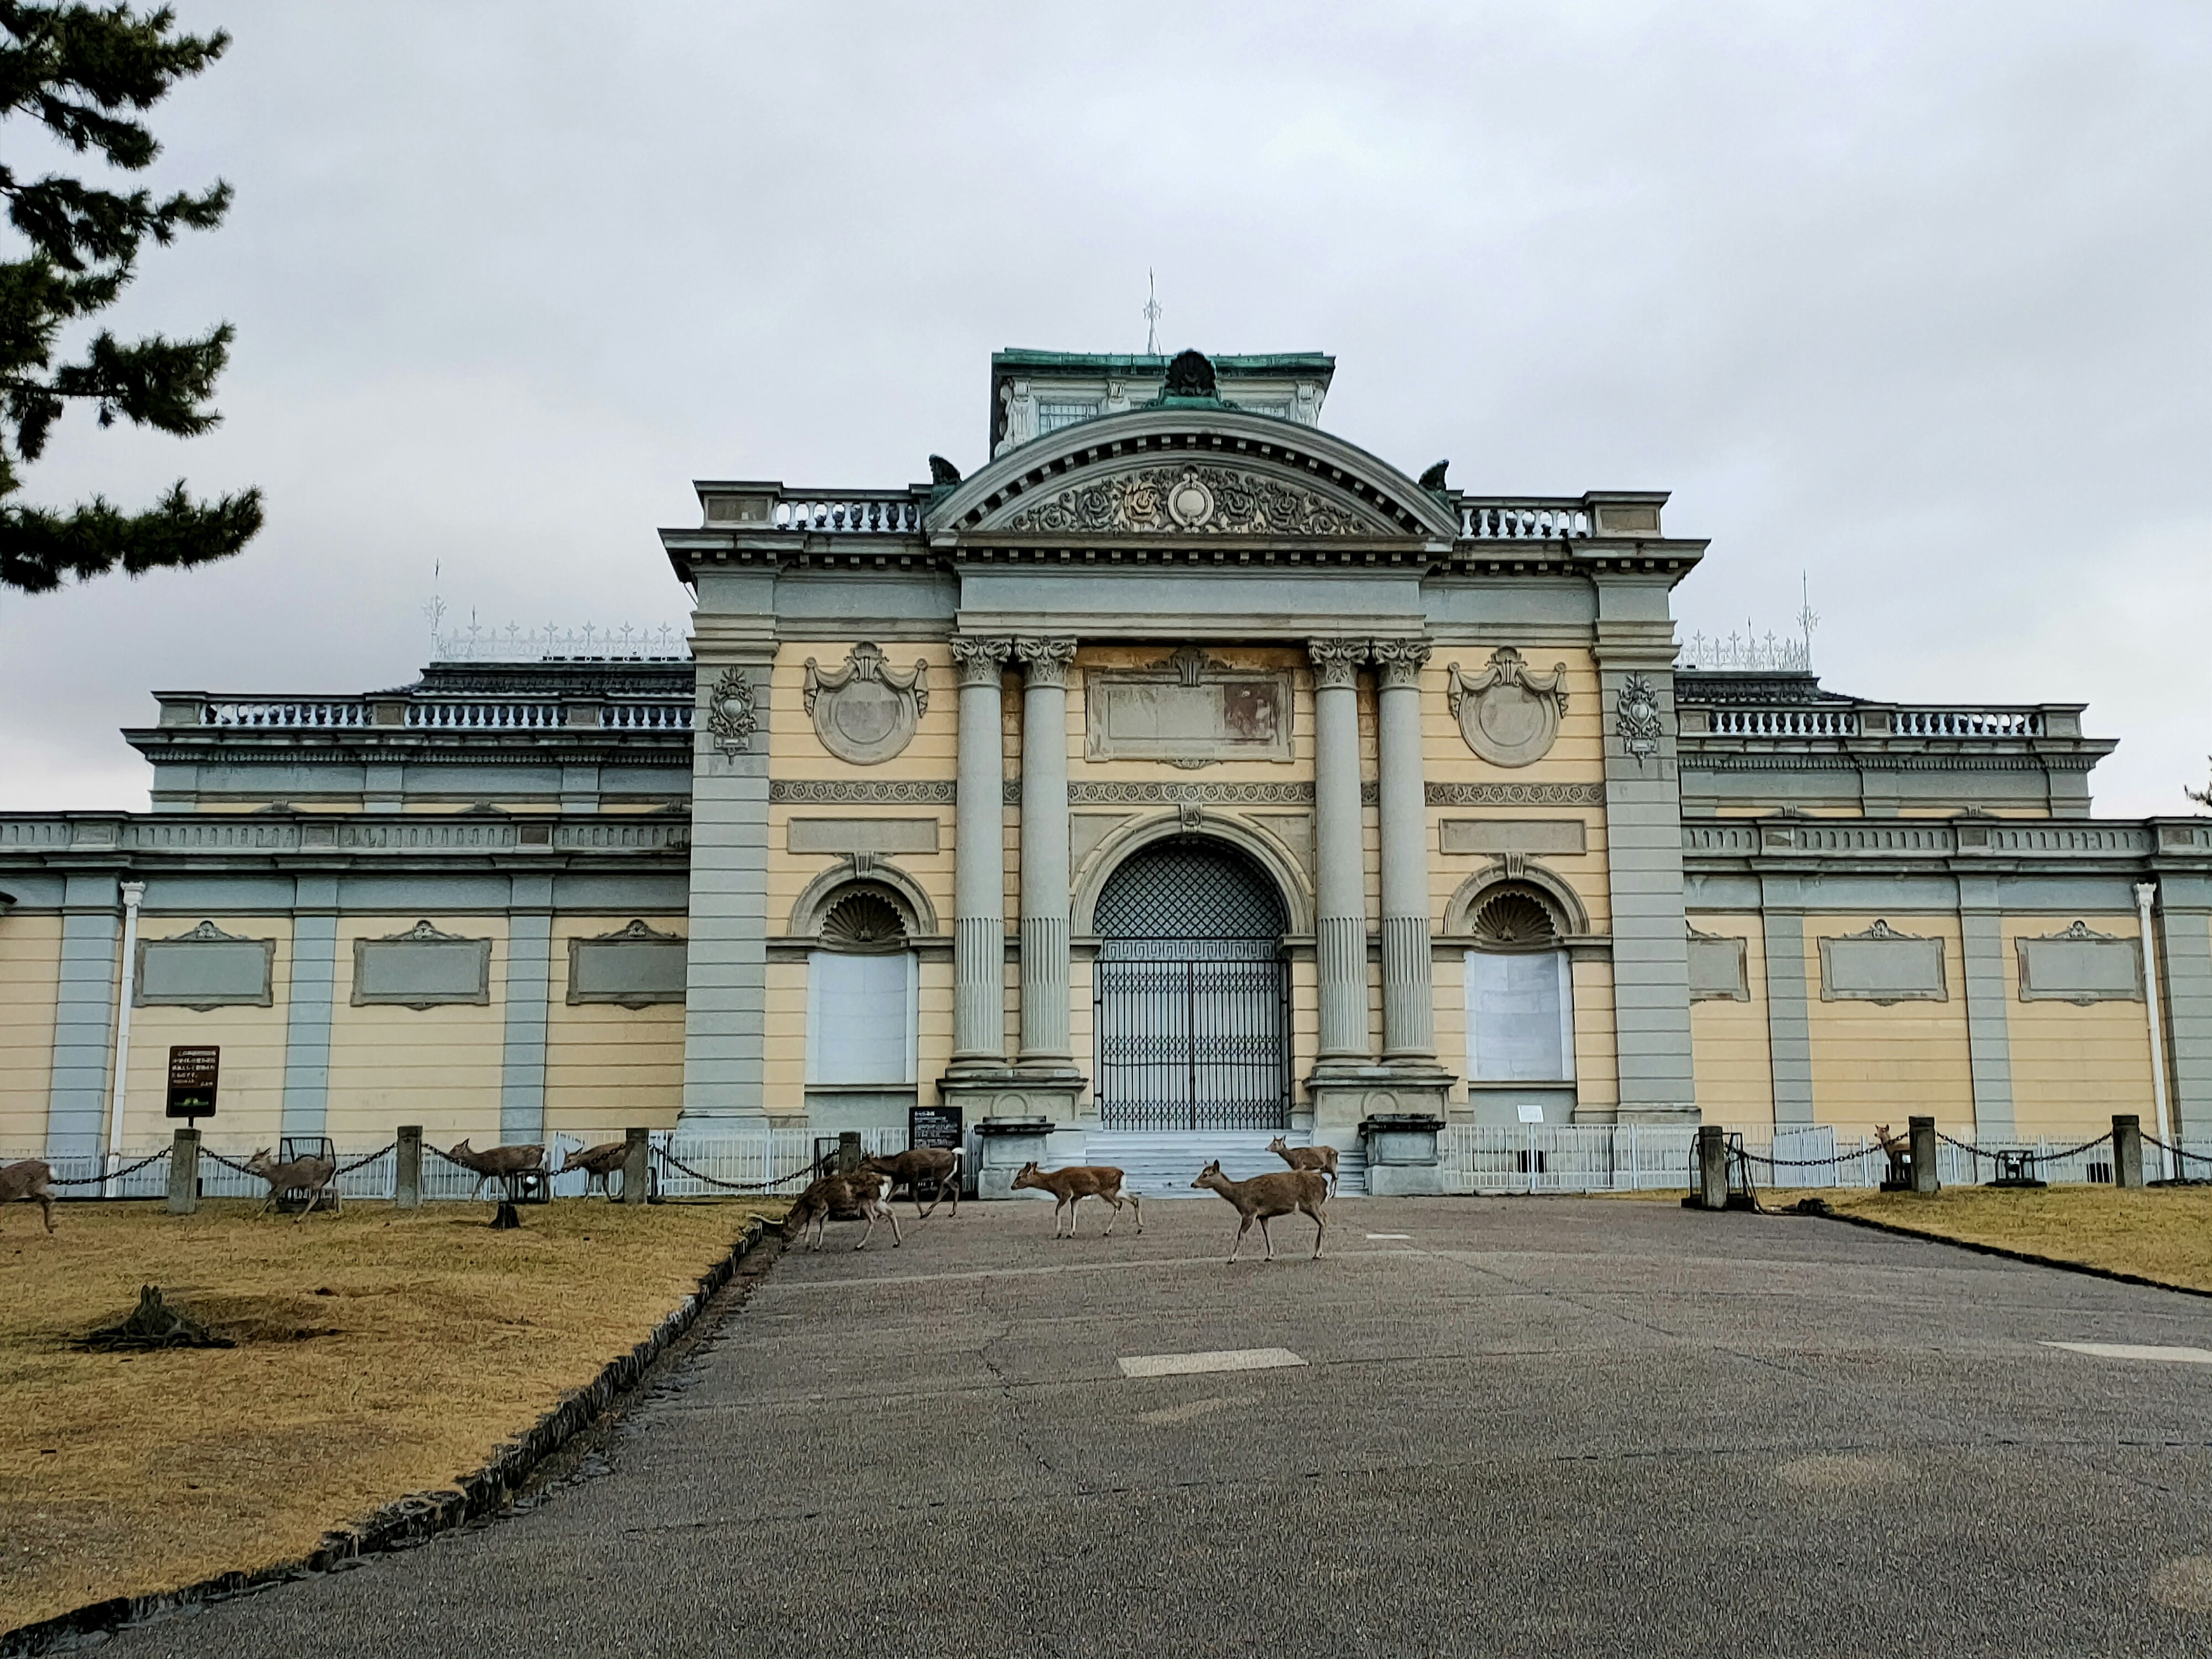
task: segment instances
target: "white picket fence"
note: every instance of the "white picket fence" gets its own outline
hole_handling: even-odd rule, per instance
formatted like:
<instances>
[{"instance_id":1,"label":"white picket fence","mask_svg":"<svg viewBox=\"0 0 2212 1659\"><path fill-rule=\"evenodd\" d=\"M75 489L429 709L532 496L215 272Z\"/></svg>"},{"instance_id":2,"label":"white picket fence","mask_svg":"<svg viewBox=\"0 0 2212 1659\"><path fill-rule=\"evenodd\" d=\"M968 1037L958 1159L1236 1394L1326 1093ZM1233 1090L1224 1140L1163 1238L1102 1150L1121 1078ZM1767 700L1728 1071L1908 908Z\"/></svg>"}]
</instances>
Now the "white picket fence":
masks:
<instances>
[{"instance_id":1,"label":"white picket fence","mask_svg":"<svg viewBox=\"0 0 2212 1659\"><path fill-rule=\"evenodd\" d=\"M1438 1133L1438 1159L1448 1190L1474 1194L1620 1192L1686 1187L1693 1130L1628 1125L1532 1125L1447 1127Z\"/></svg>"}]
</instances>

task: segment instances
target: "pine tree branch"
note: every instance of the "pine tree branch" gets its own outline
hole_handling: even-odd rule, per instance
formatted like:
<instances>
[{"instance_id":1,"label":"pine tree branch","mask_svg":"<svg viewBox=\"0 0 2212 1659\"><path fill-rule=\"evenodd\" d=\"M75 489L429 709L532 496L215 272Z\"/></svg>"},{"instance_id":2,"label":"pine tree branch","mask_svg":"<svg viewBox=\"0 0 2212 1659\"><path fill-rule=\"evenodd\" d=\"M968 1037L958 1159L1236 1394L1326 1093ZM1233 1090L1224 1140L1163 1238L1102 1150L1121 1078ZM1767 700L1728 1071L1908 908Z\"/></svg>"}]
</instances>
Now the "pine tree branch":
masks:
<instances>
[{"instance_id":1,"label":"pine tree branch","mask_svg":"<svg viewBox=\"0 0 2212 1659\"><path fill-rule=\"evenodd\" d=\"M29 507L0 507L0 586L29 592L50 592L69 578L82 580L121 568L132 576L155 568L192 566L228 557L238 552L264 522L260 492L253 489L204 503L191 501L181 479L154 508L137 514L125 514L100 496L63 514Z\"/></svg>"}]
</instances>

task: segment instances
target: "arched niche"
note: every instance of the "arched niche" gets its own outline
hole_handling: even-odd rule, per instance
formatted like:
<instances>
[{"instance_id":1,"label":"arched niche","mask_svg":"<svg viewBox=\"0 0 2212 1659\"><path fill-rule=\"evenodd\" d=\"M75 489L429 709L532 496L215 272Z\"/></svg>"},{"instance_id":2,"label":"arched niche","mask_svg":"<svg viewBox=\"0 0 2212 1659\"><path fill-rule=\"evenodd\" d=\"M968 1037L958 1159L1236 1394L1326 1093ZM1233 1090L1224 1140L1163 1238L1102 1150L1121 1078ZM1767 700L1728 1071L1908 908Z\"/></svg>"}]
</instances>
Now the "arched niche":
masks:
<instances>
[{"instance_id":1,"label":"arched niche","mask_svg":"<svg viewBox=\"0 0 2212 1659\"><path fill-rule=\"evenodd\" d=\"M1555 939L1550 943L1561 945L1589 936L1592 930L1587 909L1570 884L1553 872L1534 861L1518 859L1491 862L1469 876L1455 891L1445 908L1443 932L1449 937L1469 937L1477 933L1476 915L1495 897L1507 892L1522 894L1547 911Z\"/></svg>"},{"instance_id":2,"label":"arched niche","mask_svg":"<svg viewBox=\"0 0 2212 1659\"><path fill-rule=\"evenodd\" d=\"M1244 854L1273 882L1283 901L1289 934L1310 936L1315 929L1315 902L1311 887L1293 856L1275 838L1235 817L1205 811L1175 810L1135 817L1109 833L1084 860L1073 877L1071 908L1071 933L1079 938L1095 935L1095 911L1098 896L1112 872L1133 854L1158 842L1184 836L1212 837Z\"/></svg>"},{"instance_id":3,"label":"arched niche","mask_svg":"<svg viewBox=\"0 0 2212 1659\"><path fill-rule=\"evenodd\" d=\"M935 908L920 883L897 866L872 859L864 868L850 858L819 872L801 892L793 905L788 925L788 935L795 939L819 935L825 920L838 903L855 891L877 893L896 911L909 940L938 935L939 929Z\"/></svg>"}]
</instances>

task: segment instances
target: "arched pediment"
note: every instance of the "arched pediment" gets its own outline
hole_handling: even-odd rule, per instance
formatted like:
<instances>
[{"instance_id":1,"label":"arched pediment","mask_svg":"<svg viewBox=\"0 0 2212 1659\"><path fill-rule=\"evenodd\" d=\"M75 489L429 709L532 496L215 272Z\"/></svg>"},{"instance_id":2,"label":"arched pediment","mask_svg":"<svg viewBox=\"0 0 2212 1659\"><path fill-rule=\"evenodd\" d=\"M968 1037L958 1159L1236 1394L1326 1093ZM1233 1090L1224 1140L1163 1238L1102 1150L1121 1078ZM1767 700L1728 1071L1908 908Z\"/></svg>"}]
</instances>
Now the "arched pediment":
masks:
<instances>
[{"instance_id":1,"label":"arched pediment","mask_svg":"<svg viewBox=\"0 0 2212 1659\"><path fill-rule=\"evenodd\" d=\"M1339 438L1292 422L1226 408L1146 409L1083 422L1048 434L1000 457L931 507L927 519L932 533L965 538L1105 537L1453 539L1457 527L1445 505L1388 464Z\"/></svg>"}]
</instances>

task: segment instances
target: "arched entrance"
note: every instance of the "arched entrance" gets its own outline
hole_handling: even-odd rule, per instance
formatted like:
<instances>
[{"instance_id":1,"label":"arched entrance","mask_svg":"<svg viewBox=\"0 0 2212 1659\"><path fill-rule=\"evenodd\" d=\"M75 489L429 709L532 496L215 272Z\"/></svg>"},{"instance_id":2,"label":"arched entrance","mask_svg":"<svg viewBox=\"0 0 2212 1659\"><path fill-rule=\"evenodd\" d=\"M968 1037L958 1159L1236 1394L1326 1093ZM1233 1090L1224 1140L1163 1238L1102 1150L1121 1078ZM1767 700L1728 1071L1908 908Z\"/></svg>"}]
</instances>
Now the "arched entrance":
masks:
<instances>
[{"instance_id":1,"label":"arched entrance","mask_svg":"<svg viewBox=\"0 0 2212 1659\"><path fill-rule=\"evenodd\" d=\"M1133 854L1107 879L1094 908L1094 927L1101 945L1096 965L1094 1088L1103 1128L1119 1130L1268 1130L1286 1127L1291 1101L1287 975L1281 949L1286 919L1281 896L1264 872L1238 850L1204 836L1185 836L1154 844Z\"/></svg>"}]
</instances>

